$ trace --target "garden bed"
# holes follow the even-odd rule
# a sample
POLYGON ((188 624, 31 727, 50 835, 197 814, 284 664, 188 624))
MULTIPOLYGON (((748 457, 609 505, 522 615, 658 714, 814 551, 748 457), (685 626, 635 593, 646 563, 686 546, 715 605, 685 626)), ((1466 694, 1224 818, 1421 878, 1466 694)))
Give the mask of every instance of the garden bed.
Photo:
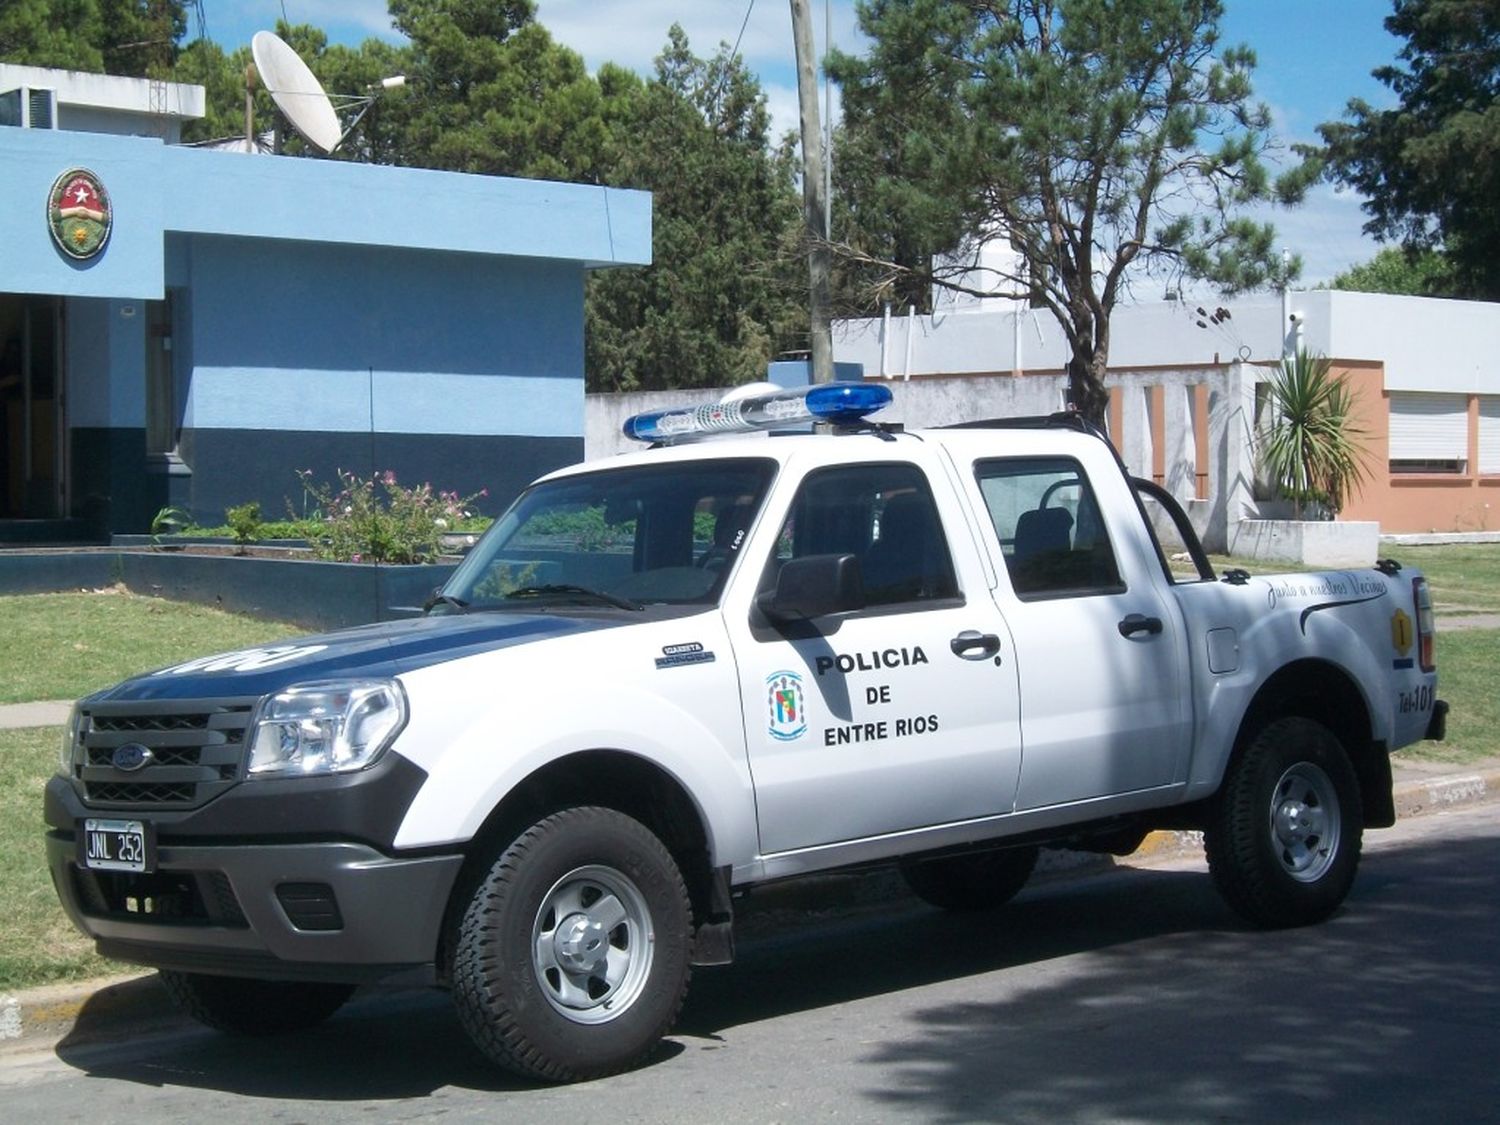
POLYGON ((258 544, 240 555, 233 543, 197 543, 174 550, 132 547, 0 551, 0 594, 21 594, 104 588, 120 582, 134 593, 208 605, 314 629, 327 629, 420 615, 423 602, 452 573, 457 561, 450 558, 435 564, 401 565, 331 562, 314 559, 309 549, 258 544))

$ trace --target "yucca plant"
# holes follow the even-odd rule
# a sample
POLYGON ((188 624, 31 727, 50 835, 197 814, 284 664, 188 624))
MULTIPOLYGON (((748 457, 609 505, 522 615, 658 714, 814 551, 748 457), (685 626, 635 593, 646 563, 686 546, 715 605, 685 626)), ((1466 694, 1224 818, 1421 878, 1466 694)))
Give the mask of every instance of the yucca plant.
POLYGON ((1364 433, 1352 419, 1353 396, 1343 378, 1332 376, 1328 358, 1299 349, 1295 355, 1284 359, 1269 383, 1270 425, 1261 438, 1261 464, 1266 475, 1294 505, 1295 518, 1302 519, 1303 504, 1318 503, 1335 517, 1353 490, 1357 490, 1369 473, 1365 463, 1364 433))

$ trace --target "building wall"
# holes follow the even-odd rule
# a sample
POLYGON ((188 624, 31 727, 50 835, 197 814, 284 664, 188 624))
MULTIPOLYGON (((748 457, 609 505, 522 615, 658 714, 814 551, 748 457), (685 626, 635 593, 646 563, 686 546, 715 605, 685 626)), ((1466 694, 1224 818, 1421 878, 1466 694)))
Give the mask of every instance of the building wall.
POLYGON ((1496 452, 1482 446, 1480 415, 1482 403, 1500 404, 1500 399, 1493 395, 1462 394, 1453 396, 1468 414, 1467 455, 1460 472, 1390 473, 1389 378, 1378 364, 1339 366, 1354 386, 1359 404, 1358 421, 1365 434, 1369 477, 1347 505, 1340 518, 1378 520, 1384 533, 1472 532, 1500 530, 1500 474, 1481 472, 1483 466, 1492 463, 1496 452))
MULTIPOLYGON (((1500 304, 1325 291, 1256 295, 1220 302, 1164 302, 1125 306, 1115 311, 1111 324, 1111 430, 1133 470, 1165 482, 1179 497, 1221 498, 1205 477, 1204 465, 1220 455, 1209 448, 1211 400, 1223 383, 1234 359, 1242 361, 1245 393, 1251 394, 1288 347, 1332 357, 1335 372, 1345 372, 1357 392, 1359 425, 1366 435, 1368 478, 1340 518, 1378 521, 1386 533, 1500 528, 1500 448, 1500 396, 1500 373, 1494 345, 1500 338, 1500 304), (1468 413, 1468 448, 1454 452, 1450 472, 1391 472, 1391 394, 1428 394, 1468 413), (1211 374, 1201 377, 1181 374, 1194 368, 1211 374), (1187 398, 1180 389, 1204 383, 1187 398)), ((835 357, 863 363, 867 374, 910 379, 912 386, 939 377, 964 376, 973 383, 1029 383, 1040 377, 1059 378, 1068 357, 1061 331, 1045 310, 977 311, 839 322, 834 327, 835 357)), ((961 393, 974 407, 989 391, 976 388, 961 393)), ((1253 475, 1253 448, 1247 444, 1242 456, 1253 475)))
MULTIPOLYGON (((836 360, 863 364, 867 377, 997 374, 1058 374, 1065 370, 1069 355, 1065 337, 1051 313, 1044 309, 996 310, 982 308, 953 312, 838 321, 832 326, 836 360)), ((1198 303, 1156 302, 1119 308, 1111 322, 1111 367, 1121 369, 1168 368, 1271 359, 1281 354, 1283 333, 1280 297, 1260 295, 1223 305, 1230 315, 1217 321, 1197 313, 1198 303)), ((1211 300, 1201 307, 1210 315, 1220 306, 1211 300)))
POLYGON ((70 512, 109 530, 144 529, 156 511, 173 501, 165 477, 147 472, 145 433, 145 329, 144 302, 130 299, 78 298, 64 302, 65 372, 69 442, 70 512))
POLYGON ((0 91, 24 87, 55 91, 57 106, 57 129, 150 137, 174 143, 180 136, 182 121, 205 116, 205 90, 202 86, 12 64, 0 62, 0 91))
POLYGON ((80 297, 158 298, 162 295, 163 268, 161 144, 136 138, 0 127, 0 248, 0 291, 80 297), (115 215, 107 250, 96 258, 80 263, 66 257, 55 248, 45 214, 52 184, 63 171, 78 166, 89 167, 101 175, 115 215))
POLYGON ((104 531, 141 531, 166 503, 185 508, 200 521, 218 523, 226 507, 256 499, 270 518, 303 501, 295 469, 330 483, 340 468, 365 476, 393 471, 401 481, 467 494, 487 489, 481 510, 498 511, 524 483, 583 454, 583 290, 587 269, 650 263, 650 195, 601 187, 177 148, 139 137, 0 127, 0 292, 64 296, 70 515, 85 516, 104 531), (93 260, 74 263, 54 247, 44 215, 48 191, 62 170, 82 166, 98 174, 112 198, 113 228, 109 245, 93 260), (157 301, 172 301, 169 359, 175 453, 147 454, 150 356, 164 347, 149 325, 157 301))
POLYGON ((556 262, 195 236, 184 257, 181 324, 186 336, 173 350, 190 372, 181 412, 181 455, 192 476, 188 503, 196 517, 219 519, 225 506, 258 499, 267 515, 279 517, 302 496, 293 470, 307 469, 326 482, 341 468, 366 476, 393 470, 404 484, 422 483, 467 494, 489 489, 484 509, 494 511, 537 474, 582 458, 583 268, 578 263, 556 262))

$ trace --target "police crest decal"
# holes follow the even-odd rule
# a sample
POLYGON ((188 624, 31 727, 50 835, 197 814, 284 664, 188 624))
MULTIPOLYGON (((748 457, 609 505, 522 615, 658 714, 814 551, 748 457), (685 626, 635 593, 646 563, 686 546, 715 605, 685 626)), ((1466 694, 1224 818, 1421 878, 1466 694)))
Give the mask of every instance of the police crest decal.
POLYGON ((798 673, 786 670, 771 673, 767 680, 768 732, 772 738, 782 741, 790 741, 800 738, 807 730, 802 679, 798 673))
POLYGON ((55 180, 49 195, 48 210, 49 226, 54 240, 63 253, 77 260, 91 259, 103 251, 109 239, 112 226, 112 210, 108 194, 99 178, 88 169, 74 168, 64 172, 55 180))

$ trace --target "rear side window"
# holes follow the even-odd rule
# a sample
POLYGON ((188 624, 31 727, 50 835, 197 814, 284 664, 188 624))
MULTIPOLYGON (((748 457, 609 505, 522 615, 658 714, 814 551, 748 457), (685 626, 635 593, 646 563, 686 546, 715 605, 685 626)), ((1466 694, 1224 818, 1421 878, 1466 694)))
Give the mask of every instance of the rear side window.
POLYGON ((1083 596, 1124 591, 1111 544, 1091 487, 1080 466, 1069 458, 987 460, 976 464, 976 477, 1001 548, 1014 591, 1024 600, 1046 597, 1083 596))
POLYGON ((958 591, 953 566, 932 494, 921 471, 910 464, 872 464, 823 469, 810 474, 802 484, 778 538, 777 548, 760 588, 773 589, 778 566, 791 558, 827 554, 852 554, 860 560, 867 605, 872 606, 957 597, 958 591))

